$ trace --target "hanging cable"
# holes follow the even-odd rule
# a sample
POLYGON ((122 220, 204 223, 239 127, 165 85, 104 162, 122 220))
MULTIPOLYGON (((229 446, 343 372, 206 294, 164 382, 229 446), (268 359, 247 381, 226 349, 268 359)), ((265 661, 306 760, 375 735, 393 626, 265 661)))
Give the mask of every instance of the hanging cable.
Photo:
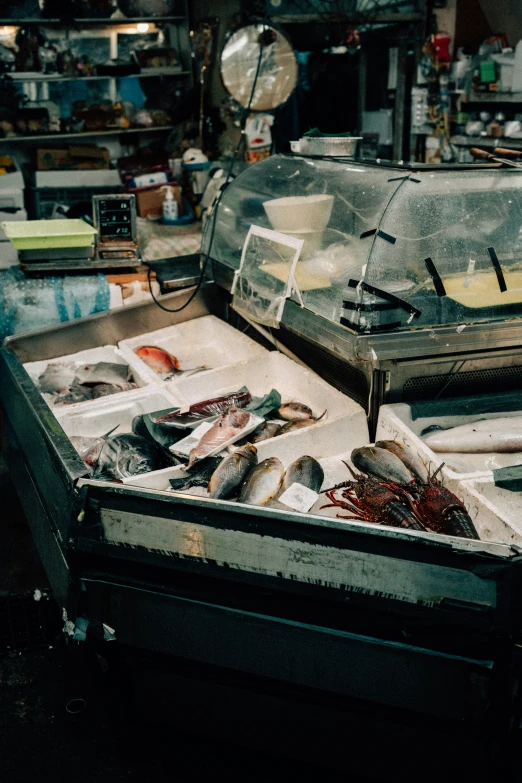
MULTIPOLYGON (((147 281, 150 294, 155 304, 165 312, 176 313, 180 312, 186 308, 198 294, 206 274, 206 270, 211 253, 214 237, 217 219, 218 210, 223 194, 230 182, 232 175, 233 168, 235 164, 245 136, 245 127, 247 122, 254 96, 261 67, 264 43, 263 34, 258 37, 260 46, 256 70, 248 103, 243 114, 241 122, 241 134, 233 153, 224 183, 222 186, 214 204, 211 216, 212 222, 206 256, 203 262, 200 275, 195 288, 186 302, 181 306, 177 308, 167 308, 157 299, 152 289, 152 283, 151 279, 152 269, 149 264, 147 274, 147 281)), ((265 18, 262 23, 263 27, 263 32, 268 27, 265 14, 265 18)))

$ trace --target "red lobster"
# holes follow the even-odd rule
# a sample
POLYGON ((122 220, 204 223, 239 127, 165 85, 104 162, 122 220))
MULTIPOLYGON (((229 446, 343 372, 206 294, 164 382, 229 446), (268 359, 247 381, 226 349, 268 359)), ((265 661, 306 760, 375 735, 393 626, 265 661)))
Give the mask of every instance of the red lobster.
POLYGON ((352 512, 353 516, 336 515, 337 517, 418 530, 426 530, 404 500, 402 491, 393 484, 384 484, 374 478, 367 478, 361 474, 354 474, 355 481, 345 482, 325 492, 330 503, 320 508, 325 508, 337 506, 345 510, 352 512), (340 500, 335 497, 336 490, 343 488, 342 496, 345 500, 340 500))
POLYGON ((344 482, 325 492, 330 503, 321 508, 337 506, 353 513, 349 517, 337 514, 339 518, 350 519, 417 530, 428 531, 478 540, 478 534, 466 509, 459 499, 436 479, 436 476, 442 466, 424 483, 420 482, 405 487, 379 481, 375 478, 356 473, 349 469, 356 480, 344 482), (335 498, 335 491, 342 488, 343 501, 335 498))

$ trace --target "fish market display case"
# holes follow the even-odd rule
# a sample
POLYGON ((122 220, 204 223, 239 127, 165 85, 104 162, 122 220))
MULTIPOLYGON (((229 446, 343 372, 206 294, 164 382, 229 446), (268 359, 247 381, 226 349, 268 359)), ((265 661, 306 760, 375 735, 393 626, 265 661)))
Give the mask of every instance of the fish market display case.
MULTIPOLYGON (((171 491, 162 469, 123 483, 95 479, 67 437, 82 434, 87 421, 100 434, 138 414, 170 403, 180 405, 244 382, 258 395, 274 385, 317 410, 323 401, 329 415, 301 432, 280 437, 277 453, 286 464, 304 452, 324 458, 325 476, 331 458, 369 441, 364 409, 288 359, 249 341, 227 324, 227 298, 222 288, 208 283, 185 311, 171 315, 148 303, 32 334, 10 338, 0 352, 0 381, 4 439, 13 478, 57 600, 69 619, 83 618, 117 642, 107 641, 102 655, 115 656, 114 648, 131 663, 134 700, 139 709, 192 729, 345 769, 348 759, 352 772, 388 781, 390 768, 401 768, 401 779, 438 780, 449 767, 479 780, 494 780, 508 757, 509 742, 520 719, 522 607, 522 559, 520 547, 511 540, 471 540, 386 527, 272 507, 258 507, 171 491), (207 345, 219 331, 208 327, 208 318, 219 319, 239 358, 216 344, 217 366, 192 376, 161 380, 149 378, 135 366, 139 387, 98 400, 69 405, 67 410, 50 404, 35 386, 35 366, 74 353, 83 357, 112 345, 130 363, 140 335, 171 350, 189 339, 207 345), (426 737, 437 749, 426 767, 426 737), (377 736, 380 753, 367 755, 377 736)), ((171 308, 187 300, 184 291, 163 298, 171 308)), ((266 457, 277 438, 258 445, 266 457)))
POLYGON ((242 248, 251 224, 273 229, 305 241, 295 273, 298 290, 286 304, 281 321, 281 340, 338 388, 344 389, 368 409, 374 430, 380 404, 482 391, 485 380, 500 388, 520 388, 522 384, 522 171, 488 166, 415 166, 374 164, 348 159, 276 155, 241 173, 225 190, 217 213, 214 234, 207 230, 202 250, 211 254, 216 282, 230 289, 234 272, 239 268, 242 248))

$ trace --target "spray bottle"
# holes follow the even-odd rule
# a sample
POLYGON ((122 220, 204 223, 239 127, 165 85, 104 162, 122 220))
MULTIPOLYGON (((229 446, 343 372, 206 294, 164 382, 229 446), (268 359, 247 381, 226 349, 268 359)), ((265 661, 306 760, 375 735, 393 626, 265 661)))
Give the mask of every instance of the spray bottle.
POLYGON ((173 221, 177 221, 178 217, 178 204, 173 194, 172 186, 163 186, 161 189, 167 190, 162 205, 163 217, 163 222, 167 223, 173 221))

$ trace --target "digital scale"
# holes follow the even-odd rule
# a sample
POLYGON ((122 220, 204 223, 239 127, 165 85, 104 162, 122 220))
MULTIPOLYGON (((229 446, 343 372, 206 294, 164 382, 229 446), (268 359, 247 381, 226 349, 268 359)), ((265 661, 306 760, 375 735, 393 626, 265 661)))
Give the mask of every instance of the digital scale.
POLYGON ((93 223, 97 232, 94 245, 78 247, 62 247, 27 250, 19 250, 20 266, 24 272, 81 272, 97 270, 126 269, 139 267, 142 263, 137 232, 135 194, 107 194, 93 197, 93 223))

